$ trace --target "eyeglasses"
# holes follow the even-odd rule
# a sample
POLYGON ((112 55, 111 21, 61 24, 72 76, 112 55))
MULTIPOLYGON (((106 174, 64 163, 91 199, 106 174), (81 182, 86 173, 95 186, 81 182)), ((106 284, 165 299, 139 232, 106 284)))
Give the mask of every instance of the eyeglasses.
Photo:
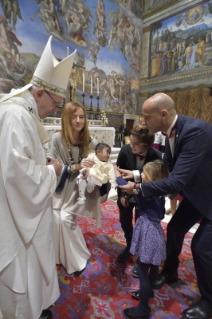
POLYGON ((55 104, 55 108, 59 107, 63 104, 61 103, 63 102, 59 103, 56 101, 55 100, 49 93, 48 91, 44 90, 47 95, 52 99, 55 104))

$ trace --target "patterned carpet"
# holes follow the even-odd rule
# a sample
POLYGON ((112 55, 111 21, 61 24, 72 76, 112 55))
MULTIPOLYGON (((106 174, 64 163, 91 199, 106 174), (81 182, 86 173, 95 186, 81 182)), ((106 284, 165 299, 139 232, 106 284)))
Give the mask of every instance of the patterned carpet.
MULTIPOLYGON (((87 245, 91 253, 91 257, 86 269, 80 277, 76 277, 73 275, 67 275, 65 270, 62 266, 58 266, 58 273, 61 295, 52 310, 54 315, 54 319, 66 319, 70 318, 91 319, 119 319, 124 318, 122 310, 127 307, 135 306, 138 302, 131 297, 130 292, 139 288, 139 281, 131 276, 131 271, 134 264, 133 256, 126 262, 122 263, 117 261, 116 257, 124 247, 125 242, 118 218, 118 210, 115 202, 109 200, 102 205, 102 228, 97 231, 94 220, 78 217, 78 223, 84 234, 87 245)), ((165 287, 159 290, 155 290, 155 298, 150 301, 151 311, 151 318, 164 319, 174 319, 181 318, 181 312, 200 297, 197 287, 196 277, 190 249, 190 245, 193 234, 188 233, 185 239, 182 253, 180 257, 179 277, 180 279, 177 283, 170 285, 165 285, 165 287)), ((163 223, 164 230, 166 231, 166 224, 163 223)))

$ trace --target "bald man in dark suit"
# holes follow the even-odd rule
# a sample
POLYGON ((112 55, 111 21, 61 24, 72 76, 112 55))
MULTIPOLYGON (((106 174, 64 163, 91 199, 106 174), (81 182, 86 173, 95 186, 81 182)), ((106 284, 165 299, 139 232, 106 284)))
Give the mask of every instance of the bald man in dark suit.
MULTIPOLYGON (((158 181, 141 184, 139 188, 146 199, 167 194, 179 193, 183 199, 176 212, 169 223, 167 229, 167 257, 164 267, 157 280, 154 289, 159 289, 166 283, 171 283, 177 281, 178 275, 179 255, 181 251, 185 235, 194 224, 201 220, 200 225, 193 238, 191 246, 201 299, 190 307, 182 312, 183 319, 210 319, 212 316, 212 126, 206 122, 177 114, 175 110, 173 100, 167 95, 159 92, 144 102, 143 109, 144 123, 152 133, 156 132, 160 130, 166 134, 165 153, 163 159, 168 166, 171 172, 170 177, 158 181)), ((126 186, 122 187, 123 191, 132 193, 131 189, 135 187, 135 183, 129 182, 126 186)), ((132 172, 124 171, 122 175, 126 180, 133 177, 132 172)))

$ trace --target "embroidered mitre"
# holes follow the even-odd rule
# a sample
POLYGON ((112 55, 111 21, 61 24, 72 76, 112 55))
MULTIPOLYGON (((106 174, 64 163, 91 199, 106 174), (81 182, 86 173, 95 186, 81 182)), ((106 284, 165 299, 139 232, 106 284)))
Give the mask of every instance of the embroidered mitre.
POLYGON ((52 37, 51 35, 42 54, 32 78, 31 83, 32 84, 38 87, 41 87, 50 92, 62 97, 65 97, 67 87, 72 69, 74 58, 75 58, 76 50, 70 55, 65 58, 60 62, 56 59, 52 53, 51 46, 52 37))

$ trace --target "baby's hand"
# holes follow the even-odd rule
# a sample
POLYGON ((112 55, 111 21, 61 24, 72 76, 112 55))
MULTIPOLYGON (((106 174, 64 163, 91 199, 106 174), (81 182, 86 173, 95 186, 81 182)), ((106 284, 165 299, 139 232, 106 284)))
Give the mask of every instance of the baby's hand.
POLYGON ((115 170, 116 178, 121 176, 121 174, 118 170, 116 165, 114 168, 115 170))
POLYGON ((82 173, 84 175, 82 176, 87 176, 88 172, 85 168, 82 173))

